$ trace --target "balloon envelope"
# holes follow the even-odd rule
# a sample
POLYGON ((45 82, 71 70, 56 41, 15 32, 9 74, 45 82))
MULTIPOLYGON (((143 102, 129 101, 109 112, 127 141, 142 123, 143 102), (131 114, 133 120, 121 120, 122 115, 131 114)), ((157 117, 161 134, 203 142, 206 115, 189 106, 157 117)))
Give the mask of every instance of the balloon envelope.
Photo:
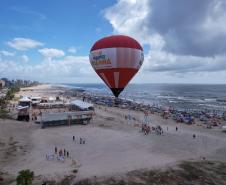
POLYGON ((91 65, 99 76, 111 90, 116 97, 118 97, 125 87, 133 77, 137 73, 141 66, 144 60, 143 49, 139 43, 134 39, 130 37, 121 35, 116 35, 112 36, 106 37, 99 40, 92 46, 89 57, 91 65))

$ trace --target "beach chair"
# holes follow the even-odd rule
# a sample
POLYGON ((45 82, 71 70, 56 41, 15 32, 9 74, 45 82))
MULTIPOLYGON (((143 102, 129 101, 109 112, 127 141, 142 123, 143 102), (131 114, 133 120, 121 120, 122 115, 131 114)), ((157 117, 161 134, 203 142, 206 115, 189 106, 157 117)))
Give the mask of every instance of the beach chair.
POLYGON ((57 156, 57 160, 62 162, 66 161, 65 160, 64 156, 57 156))
POLYGON ((66 161, 65 160, 64 156, 60 156, 60 161, 62 162, 66 161))

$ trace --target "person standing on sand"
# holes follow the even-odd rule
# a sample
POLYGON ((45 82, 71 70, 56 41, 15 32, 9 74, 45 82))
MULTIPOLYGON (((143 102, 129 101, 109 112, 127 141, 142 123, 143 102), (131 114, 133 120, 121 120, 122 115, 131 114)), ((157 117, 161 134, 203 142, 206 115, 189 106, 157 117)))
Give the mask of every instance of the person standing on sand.
POLYGON ((66 156, 66 150, 64 148, 64 156, 66 156))
POLYGON ((176 131, 178 131, 178 127, 176 125, 176 131))
POLYGON ((73 136, 73 142, 75 140, 75 136, 73 136))
POLYGON ((62 148, 59 152, 59 156, 62 156, 63 152, 62 153, 62 148))
POLYGON ((57 154, 57 147, 55 147, 55 154, 57 154))
POLYGON ((69 151, 67 151, 67 157, 69 157, 69 151))

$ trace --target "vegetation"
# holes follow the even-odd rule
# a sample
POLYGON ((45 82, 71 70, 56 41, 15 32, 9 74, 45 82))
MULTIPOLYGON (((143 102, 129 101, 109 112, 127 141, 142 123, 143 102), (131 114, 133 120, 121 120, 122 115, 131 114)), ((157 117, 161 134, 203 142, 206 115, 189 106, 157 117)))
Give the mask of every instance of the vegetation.
POLYGON ((16 86, 14 86, 10 88, 7 93, 5 98, 7 99, 5 100, 11 100, 15 97, 14 96, 15 93, 20 91, 20 87, 16 86))
POLYGON ((13 87, 9 88, 7 92, 5 97, 0 98, 0 108, 2 109, 6 107, 6 106, 9 102, 11 100, 15 97, 14 96, 15 93, 20 91, 20 87, 16 86, 11 86, 13 87))
POLYGON ((6 98, 5 100, 5 96, 4 98, 0 98, 0 108, 5 106, 7 103, 6 98))
POLYGON ((28 168, 27 170, 23 170, 19 172, 19 174, 16 179, 17 185, 32 185, 32 183, 34 176, 34 172, 29 170, 28 168))
POLYGON ((9 118, 8 113, 10 112, 6 111, 8 110, 0 109, 0 118, 3 119, 9 118))
POLYGON ((85 179, 78 182, 73 185, 104 185, 108 184, 113 185, 144 185, 148 184, 159 185, 199 185, 220 185, 226 184, 226 163, 214 161, 202 161, 200 162, 185 162, 181 163, 178 167, 170 168, 163 170, 138 170, 130 172, 125 175, 120 175, 112 177, 99 178, 85 179))
POLYGON ((5 81, 5 88, 8 88, 7 92, 5 96, 0 98, 0 109, 2 109, 6 108, 6 107, 10 100, 11 100, 15 97, 14 96, 15 93, 20 91, 20 88, 25 87, 30 87, 36 85, 37 85, 40 83, 36 81, 24 80, 10 80, 6 78, 2 78, 3 81, 5 81))

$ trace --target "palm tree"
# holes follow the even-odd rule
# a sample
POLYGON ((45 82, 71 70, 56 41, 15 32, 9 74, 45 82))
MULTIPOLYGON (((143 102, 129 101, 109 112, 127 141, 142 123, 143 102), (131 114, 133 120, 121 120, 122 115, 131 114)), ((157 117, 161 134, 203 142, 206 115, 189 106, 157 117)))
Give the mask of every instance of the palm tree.
POLYGON ((23 170, 19 172, 19 174, 16 179, 17 183, 17 185, 32 185, 32 181, 34 177, 34 172, 29 170, 28 168, 27 170, 23 170))

